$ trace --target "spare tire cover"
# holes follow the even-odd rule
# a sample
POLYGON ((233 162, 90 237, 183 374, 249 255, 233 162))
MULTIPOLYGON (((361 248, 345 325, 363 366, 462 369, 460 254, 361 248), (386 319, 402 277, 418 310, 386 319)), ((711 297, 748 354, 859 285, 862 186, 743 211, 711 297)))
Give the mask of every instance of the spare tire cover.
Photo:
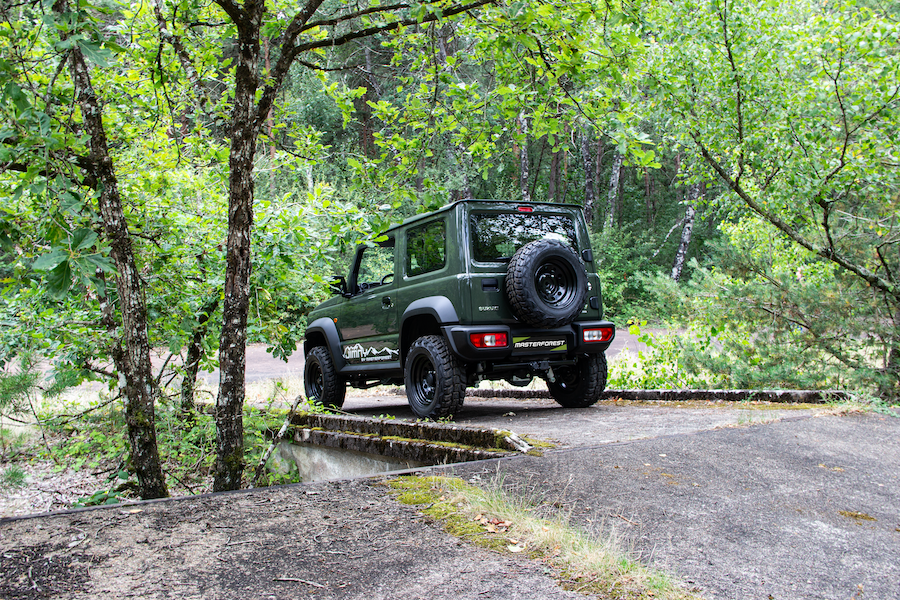
POLYGON ((515 316, 531 326, 543 328, 553 328, 571 323, 583 309, 587 292, 587 274, 575 251, 564 242, 554 239, 539 239, 531 242, 518 249, 508 264, 506 280, 506 293, 515 316))

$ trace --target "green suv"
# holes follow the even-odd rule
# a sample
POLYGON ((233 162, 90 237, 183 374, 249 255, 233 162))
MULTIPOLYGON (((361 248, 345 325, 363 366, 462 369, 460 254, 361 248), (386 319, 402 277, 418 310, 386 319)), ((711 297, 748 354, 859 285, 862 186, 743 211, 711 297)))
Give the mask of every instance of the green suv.
POLYGON ((615 334, 614 324, 603 319, 601 294, 586 225, 580 208, 574 205, 466 200, 409 219, 358 249, 348 278, 341 277, 331 284, 336 296, 311 311, 305 339, 305 390, 308 398, 336 408, 343 405, 347 384, 361 389, 383 384, 404 384, 410 406, 417 417, 431 419, 451 417, 462 408, 466 388, 485 380, 505 380, 516 386, 526 386, 536 375, 546 380, 551 396, 563 407, 586 407, 596 403, 607 382, 606 352, 615 334))

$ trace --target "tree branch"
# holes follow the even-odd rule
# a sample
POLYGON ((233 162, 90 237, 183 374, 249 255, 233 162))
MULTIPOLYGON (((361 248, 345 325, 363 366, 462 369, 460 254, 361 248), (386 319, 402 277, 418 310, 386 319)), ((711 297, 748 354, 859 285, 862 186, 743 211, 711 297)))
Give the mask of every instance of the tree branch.
POLYGON ((218 4, 234 22, 237 26, 243 26, 246 20, 246 12, 231 0, 215 0, 216 4, 218 4))
POLYGON ((747 193, 743 188, 711 154, 699 138, 699 134, 693 133, 692 137, 707 164, 711 167, 728 187, 743 200, 746 205, 778 229, 793 241, 815 254, 832 262, 861 278, 874 288, 888 294, 900 302, 900 288, 894 283, 879 276, 870 270, 853 262, 848 258, 840 254, 832 247, 823 247, 812 243, 804 237, 795 229, 776 215, 765 208, 747 193))
POLYGON ((208 115, 208 111, 209 97, 192 62, 179 37, 170 32, 162 11, 162 4, 163 0, 156 0, 153 7, 159 30, 160 39, 170 44, 174 50, 186 74, 197 97, 201 110, 208 115))
MULTIPOLYGON (((300 44, 296 44, 297 37, 304 31, 309 20, 316 12, 324 0, 310 0, 303 10, 294 17, 285 32, 281 47, 281 54, 269 77, 270 83, 265 86, 256 114, 256 125, 260 126, 267 117, 276 95, 281 86, 290 66, 298 55, 311 50, 345 45, 350 42, 401 28, 439 20, 443 18, 451 17, 497 1, 498 0, 476 0, 467 4, 459 5, 444 10, 439 14, 435 12, 430 13, 420 20, 413 18, 386 23, 347 33, 343 35, 300 44)), ((397 10, 403 9, 406 4, 394 5, 397 10)), ((345 19, 348 15, 338 19, 345 19)))
POLYGON ((738 172, 735 178, 735 182, 739 184, 744 171, 744 150, 743 146, 744 140, 743 107, 743 95, 742 84, 740 76, 732 50, 732 41, 729 36, 728 27, 727 0, 726 0, 725 5, 719 12, 723 35, 728 60, 737 90, 737 95, 735 99, 735 106, 737 121, 738 153, 738 172))

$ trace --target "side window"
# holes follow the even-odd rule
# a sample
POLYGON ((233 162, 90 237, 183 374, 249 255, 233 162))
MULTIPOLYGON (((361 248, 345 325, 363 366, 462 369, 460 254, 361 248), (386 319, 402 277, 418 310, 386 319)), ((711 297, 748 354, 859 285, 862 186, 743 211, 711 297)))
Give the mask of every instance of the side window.
POLYGON ((409 229, 407 236, 407 246, 406 269, 407 276, 414 276, 438 270, 444 267, 446 258, 446 227, 444 219, 409 229))
POLYGON ((394 264, 394 238, 390 238, 376 246, 367 247, 363 251, 357 278, 357 284, 361 291, 389 282, 393 278, 394 264))

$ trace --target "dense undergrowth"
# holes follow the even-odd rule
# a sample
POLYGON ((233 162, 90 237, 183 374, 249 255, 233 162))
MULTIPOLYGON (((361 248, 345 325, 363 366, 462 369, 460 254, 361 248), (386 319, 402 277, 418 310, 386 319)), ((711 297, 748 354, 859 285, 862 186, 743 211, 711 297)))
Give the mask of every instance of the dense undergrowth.
MULTIPOLYGON (((16 466, 16 462, 32 460, 52 461, 56 469, 86 470, 106 477, 105 484, 91 495, 80 499, 74 506, 108 504, 138 498, 136 480, 128 462, 129 455, 126 423, 122 406, 119 401, 97 400, 87 409, 76 404, 55 404, 53 409, 34 412, 40 434, 15 433, 6 429, 0 429, 3 462, 10 464, 0 474, 0 486, 15 486, 24 483, 24 476, 16 466)), ((191 495, 212 491, 212 470, 215 459, 216 430, 214 417, 209 410, 200 409, 186 413, 182 411, 178 403, 163 396, 156 409, 157 441, 167 485, 173 495, 191 495)), ((245 406, 243 416, 246 472, 246 484, 250 486, 253 469, 271 444, 271 431, 277 431, 285 417, 285 411, 271 406, 276 398, 272 397, 267 408, 245 406)), ((257 487, 300 481, 296 468, 282 468, 264 469, 260 479, 251 483, 257 487)), ((31 395, 31 391, 22 391, 23 396, 31 395)))

